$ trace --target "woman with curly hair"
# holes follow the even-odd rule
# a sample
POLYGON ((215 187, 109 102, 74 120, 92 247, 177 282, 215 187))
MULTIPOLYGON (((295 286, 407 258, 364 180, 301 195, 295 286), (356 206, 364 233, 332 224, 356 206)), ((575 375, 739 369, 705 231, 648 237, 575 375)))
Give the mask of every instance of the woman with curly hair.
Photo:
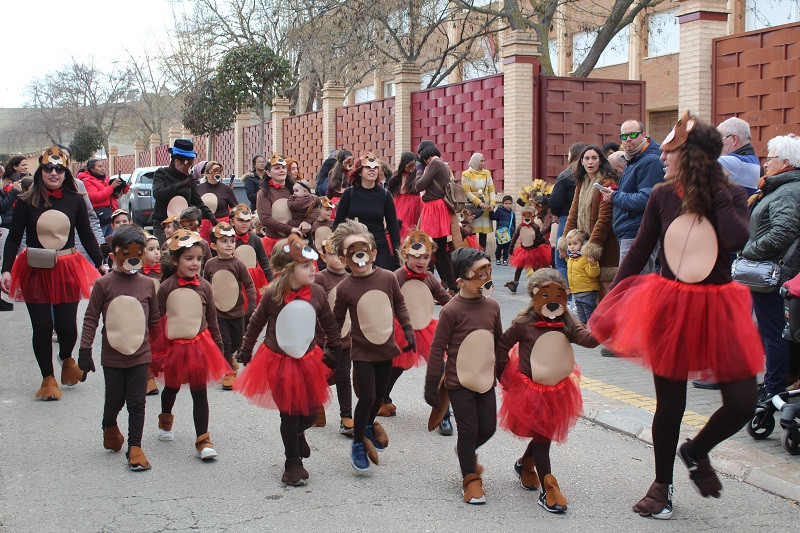
POLYGON ((719 381, 723 403, 697 435, 680 446, 679 453, 701 495, 719 497, 722 486, 707 456, 716 445, 736 433, 751 418, 756 402, 756 375, 764 366, 764 350, 751 316, 752 301, 747 287, 731 282, 730 255, 747 243, 748 215, 745 190, 727 178, 717 160, 721 153, 722 139, 716 128, 685 113, 662 145, 666 182, 653 188, 639 231, 615 278, 613 289, 600 304, 587 324, 596 339, 621 355, 634 357, 653 372, 657 403, 652 426, 655 461, 655 481, 633 510, 643 516, 665 519, 672 517, 673 469, 681 422, 685 410, 689 375, 710 368, 719 381), (661 274, 639 275, 653 250, 660 244, 661 274))

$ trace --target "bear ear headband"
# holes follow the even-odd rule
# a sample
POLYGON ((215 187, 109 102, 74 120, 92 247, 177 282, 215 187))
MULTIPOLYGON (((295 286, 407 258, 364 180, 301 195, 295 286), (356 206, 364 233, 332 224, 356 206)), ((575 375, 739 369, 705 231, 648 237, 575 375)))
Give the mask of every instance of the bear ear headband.
POLYGON ((300 263, 311 262, 309 261, 317 260, 319 256, 307 243, 307 241, 302 240, 297 234, 293 233, 288 238, 288 243, 284 247, 284 252, 289 254, 293 261, 300 263))
POLYGON ((231 216, 235 218, 239 218, 241 220, 247 221, 251 220, 254 216, 251 210, 247 205, 242 203, 234 207, 231 211, 231 216))
POLYGON ((43 165, 47 164, 69 166, 69 159, 64 151, 56 145, 53 145, 45 150, 42 154, 40 163, 43 165))
POLYGON ((412 230, 406 240, 403 247, 403 254, 407 256, 413 256, 418 257, 425 254, 432 255, 433 253, 433 242, 426 232, 420 230, 412 230))
POLYGON ((269 162, 270 166, 274 166, 278 165, 282 166, 286 166, 286 162, 284 158, 280 155, 276 153, 273 153, 269 160, 269 162))
POLYGON ((176 251, 182 248, 189 248, 203 241, 202 237, 196 232, 182 228, 175 231, 169 243, 169 249, 172 251, 176 251))
POLYGON ((235 237, 236 233, 232 225, 222 222, 217 224, 214 228, 213 233, 217 239, 224 237, 235 237))
POLYGON ((691 114, 691 112, 687 110, 677 122, 674 127, 664 140, 664 141, 661 145, 661 151, 672 151, 678 148, 684 144, 688 138, 689 134, 696 125, 696 121, 691 114))

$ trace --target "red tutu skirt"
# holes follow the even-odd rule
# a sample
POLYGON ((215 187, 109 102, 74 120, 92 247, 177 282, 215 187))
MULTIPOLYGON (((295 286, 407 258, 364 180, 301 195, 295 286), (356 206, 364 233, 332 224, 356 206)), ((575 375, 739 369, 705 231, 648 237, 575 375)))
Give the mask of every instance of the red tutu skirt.
POLYGON ((667 279, 655 274, 625 278, 599 303, 588 324, 594 336, 599 342, 620 355, 641 358, 635 361, 652 370, 654 374, 674 380, 685 380, 696 372, 711 369, 716 379, 722 383, 753 376, 763 369, 765 359, 762 341, 751 316, 752 303, 750 292, 745 286, 733 282, 720 285, 688 284, 667 279))
POLYGON ((226 374, 233 373, 232 369, 225 359, 219 348, 214 342, 208 328, 191 339, 174 339, 165 341, 168 347, 165 351, 154 353, 150 369, 167 387, 178 388, 187 382, 192 390, 206 387, 208 383, 220 381, 226 374))
POLYGON ((438 321, 433 318, 426 328, 419 330, 414 330, 417 351, 410 351, 406 352, 402 351, 408 344, 405 338, 404 333, 398 321, 394 319, 394 339, 398 346, 402 350, 400 354, 392 359, 392 366, 406 370, 419 365, 427 361, 435 329, 438 321))
POLYGON ((299 359, 277 353, 262 343, 251 361, 235 380, 233 388, 259 407, 277 409, 284 413, 305 415, 316 413, 318 407, 324 405, 329 398, 328 376, 333 373, 322 361, 323 352, 318 345, 299 359))
POLYGON ((552 249, 549 244, 545 243, 531 249, 525 249, 521 246, 517 246, 509 259, 509 264, 516 268, 530 268, 534 270, 542 268, 549 267, 552 263, 552 249))
POLYGON ((400 230, 400 235, 401 243, 404 242, 409 233, 416 228, 420 218, 423 203, 419 194, 399 194, 394 200, 397 219, 404 221, 400 230))
POLYGON ((272 258, 271 257, 275 244, 283 238, 273 238, 265 235, 262 239, 262 244, 266 254, 268 258, 272 258))
POLYGON ((483 250, 479 243, 477 236, 473 234, 468 236, 464 240, 469 248, 477 249, 479 250, 483 250))
MULTIPOLYGON (((260 302, 264 291, 269 283, 263 270, 260 266, 257 266, 248 270, 253 280, 256 292, 256 305, 260 302)), ((247 308, 247 298, 245 292, 245 308, 247 308)))
POLYGON ((52 269, 36 268, 27 265, 27 248, 17 256, 12 268, 9 295, 19 302, 24 302, 34 304, 53 304, 74 303, 91 296, 91 287, 100 276, 99 271, 78 252, 58 257, 56 264, 52 269))
POLYGON ((452 213, 443 200, 439 199, 424 203, 423 202, 419 226, 419 229, 425 232, 432 238, 445 237, 451 235, 451 225, 452 213))
POLYGON ((517 436, 565 443, 569 431, 582 413, 582 397, 579 385, 580 371, 576 364, 572 374, 554 386, 542 385, 534 382, 519 370, 518 348, 516 344, 510 353, 509 362, 500 380, 501 386, 502 403, 498 415, 499 425, 517 436))

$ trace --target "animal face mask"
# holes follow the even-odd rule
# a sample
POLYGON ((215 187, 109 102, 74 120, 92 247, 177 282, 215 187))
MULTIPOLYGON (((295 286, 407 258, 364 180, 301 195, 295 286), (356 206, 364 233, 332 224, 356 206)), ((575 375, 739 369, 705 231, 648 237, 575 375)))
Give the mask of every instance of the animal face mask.
POLYGON ((182 228, 175 231, 169 243, 169 250, 176 251, 182 248, 189 248, 202 242, 202 237, 196 232, 182 228))
POLYGON ((310 261, 317 260, 319 256, 315 250, 308 246, 307 241, 302 240, 298 235, 293 233, 288 237, 288 242, 284 247, 284 251, 288 253, 293 260, 298 263, 305 263, 310 261))
POLYGON ((250 209, 246 204, 239 204, 231 210, 231 216, 239 219, 244 221, 248 221, 252 219, 254 215, 250 209))
POLYGON ((533 223, 534 214, 533 211, 529 208, 524 208, 521 213, 522 218, 522 222, 523 224, 527 224, 529 225, 533 223))
POLYGON ((466 276, 467 278, 466 283, 471 290, 476 293, 481 295, 486 296, 494 291, 494 285, 492 279, 492 271, 491 264, 484 264, 476 270, 472 270, 468 271, 466 276))
POLYGON ((565 314, 569 294, 568 289, 555 282, 549 282, 533 289, 533 297, 534 309, 537 314, 542 317, 549 320, 553 320, 565 314))
POLYGON ((429 255, 433 255, 433 242, 429 236, 423 231, 419 230, 415 230, 410 233, 405 242, 403 248, 403 254, 406 256, 413 256, 418 257, 426 254, 429 255))
POLYGON ((363 267, 374 261, 373 249, 369 243, 365 241, 357 241, 350 244, 345 251, 345 258, 347 266, 352 269, 354 266, 363 267))
POLYGON ((137 243, 132 243, 124 247, 119 246, 113 249, 114 263, 122 270, 127 273, 132 275, 137 273, 142 267, 143 263, 142 259, 145 251, 145 247, 137 243))
POLYGON ((219 239, 226 236, 229 237, 235 237, 236 233, 232 225, 224 222, 221 222, 214 227, 213 233, 216 238, 219 239))
POLYGON ((43 165, 47 164, 69 166, 69 159, 64 151, 56 145, 53 145, 45 150, 42 154, 41 159, 41 164, 43 165))

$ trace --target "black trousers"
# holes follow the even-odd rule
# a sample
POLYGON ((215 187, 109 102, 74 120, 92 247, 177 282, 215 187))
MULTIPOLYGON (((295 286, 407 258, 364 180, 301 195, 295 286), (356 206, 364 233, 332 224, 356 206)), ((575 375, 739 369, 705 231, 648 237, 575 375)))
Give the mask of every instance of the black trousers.
POLYGON ((478 448, 490 439, 495 432, 497 420, 496 399, 494 388, 483 394, 462 387, 454 390, 449 390, 449 397, 457 425, 457 451, 462 477, 475 472, 475 455, 478 448))
POLYGON ((244 328, 244 317, 232 318, 226 318, 218 316, 217 318, 223 345, 223 354, 230 365, 232 365, 232 357, 235 352, 241 348, 243 342, 244 328))
POLYGON ((105 382, 105 401, 102 424, 103 428, 117 426, 117 418, 123 406, 127 405, 129 418, 128 423, 128 446, 141 446, 141 442, 145 417, 145 407, 146 389, 148 377, 148 363, 127 368, 103 367, 105 382))
POLYGON ((311 427, 316 419, 316 411, 308 415, 299 415, 280 412, 281 423, 280 424, 280 431, 285 451, 285 455, 287 459, 296 458, 300 457, 299 450, 299 437, 303 432, 311 427))
POLYGON ((59 356, 62 361, 71 356, 78 337, 77 328, 77 316, 78 302, 54 305, 48 304, 26 304, 33 330, 32 343, 34 353, 43 377, 54 376, 54 370, 52 358, 52 334, 55 329, 59 342, 59 356))
POLYGON ((452 270, 452 265, 450 256, 447 250, 447 237, 441 237, 433 239, 437 246, 437 249, 434 255, 436 260, 435 267, 439 274, 442 281, 444 281, 448 289, 457 291, 458 287, 452 270))
POLYGON ((365 427, 373 423, 380 407, 389 381, 392 366, 391 359, 377 362, 353 361, 353 368, 354 378, 358 385, 359 399, 356 405, 354 416, 354 438, 357 443, 363 440, 365 427))
POLYGON ((341 418, 352 418, 352 394, 351 371, 350 348, 344 348, 340 359, 337 364, 334 374, 337 397, 339 404, 341 418))
MULTIPOLYGON (((198 437, 208 432, 209 414, 209 407, 206 387, 201 389, 190 390, 193 402, 193 416, 196 433, 198 437)), ((179 389, 165 386, 161 393, 162 413, 171 413, 173 407, 178 393, 179 389)))

